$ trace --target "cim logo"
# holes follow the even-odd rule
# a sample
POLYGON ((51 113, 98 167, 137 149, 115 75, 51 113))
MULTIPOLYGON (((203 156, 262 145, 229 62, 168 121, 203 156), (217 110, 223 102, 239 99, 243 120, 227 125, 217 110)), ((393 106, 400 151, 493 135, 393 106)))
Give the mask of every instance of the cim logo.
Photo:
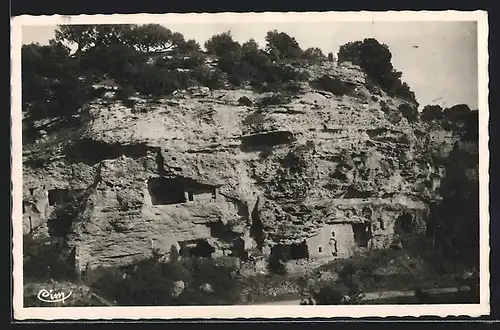
POLYGON ((40 290, 37 296, 39 300, 44 302, 51 303, 63 302, 71 296, 72 292, 69 292, 67 295, 63 292, 58 292, 52 289, 49 290, 43 289, 41 290, 40 290))

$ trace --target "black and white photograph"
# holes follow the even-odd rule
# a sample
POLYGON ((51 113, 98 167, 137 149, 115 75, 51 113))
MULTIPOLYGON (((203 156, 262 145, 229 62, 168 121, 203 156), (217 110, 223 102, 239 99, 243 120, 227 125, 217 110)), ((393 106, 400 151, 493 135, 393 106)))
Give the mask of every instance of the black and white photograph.
POLYGON ((488 116, 488 25, 486 12, 414 12, 359 12, 163 14, 63 16, 22 16, 12 19, 12 159, 14 318, 22 319, 306 317, 456 315, 480 316, 489 313, 488 116))

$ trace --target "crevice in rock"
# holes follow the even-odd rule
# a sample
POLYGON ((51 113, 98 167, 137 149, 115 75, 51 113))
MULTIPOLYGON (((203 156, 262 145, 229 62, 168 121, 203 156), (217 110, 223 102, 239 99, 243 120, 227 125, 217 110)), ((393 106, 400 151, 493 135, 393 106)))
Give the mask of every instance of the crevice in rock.
POLYGON ((353 187, 349 186, 346 191, 343 197, 343 198, 348 199, 367 198, 371 197, 372 196, 372 192, 361 191, 353 187))
POLYGON ((91 140, 93 139, 82 139, 74 143, 69 144, 65 146, 64 151, 67 158, 70 163, 78 163, 80 162, 90 166, 97 164, 104 160, 118 158, 123 155, 136 159, 146 156, 149 147, 144 144, 112 144, 101 141, 91 140))
POLYGON ((404 234, 413 232, 414 228, 414 216, 411 214, 406 212, 402 214, 396 219, 395 226, 395 232, 398 234, 404 234))
POLYGON ((255 241, 259 249, 262 249, 264 242, 265 237, 264 228, 263 224, 259 216, 259 212, 258 207, 260 200, 260 198, 258 198, 254 208, 252 211, 251 215, 251 219, 252 223, 250 229, 250 235, 255 241))
POLYGON ((294 136, 292 132, 286 131, 276 131, 272 132, 264 132, 262 133, 243 136, 241 138, 243 151, 253 151, 260 150, 260 148, 265 147, 287 144, 291 144, 294 140, 294 136))
POLYGON ((161 148, 157 148, 156 153, 156 157, 155 159, 159 176, 161 177, 165 176, 165 163, 164 158, 162 153, 161 148))

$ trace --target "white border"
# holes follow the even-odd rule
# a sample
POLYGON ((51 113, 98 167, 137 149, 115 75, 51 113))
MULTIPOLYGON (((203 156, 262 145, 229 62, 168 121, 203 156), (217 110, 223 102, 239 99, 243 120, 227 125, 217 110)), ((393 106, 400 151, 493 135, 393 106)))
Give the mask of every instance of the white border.
POLYGON ((488 17, 485 11, 462 12, 456 11, 422 11, 418 12, 404 11, 372 12, 363 11, 359 12, 257 13, 215 13, 177 14, 132 14, 61 16, 21 16, 11 19, 12 107, 11 111, 12 125, 12 187, 13 205, 12 210, 13 232, 14 318, 18 320, 35 319, 55 320, 62 319, 86 319, 90 320, 105 319, 145 319, 240 318, 282 318, 286 317, 307 318, 315 317, 422 316, 426 315, 439 316, 456 316, 460 315, 475 316, 486 315, 490 312, 489 303, 490 292, 489 286, 489 175, 488 124, 489 115, 488 100, 488 17), (297 306, 236 306, 194 307, 75 307, 23 308, 22 229, 22 222, 13 220, 22 218, 21 208, 22 192, 21 87, 20 60, 21 44, 21 30, 23 25, 94 24, 191 23, 217 23, 310 22, 358 22, 375 20, 379 22, 426 21, 478 21, 478 90, 479 100, 480 206, 480 240, 481 244, 480 259, 480 303, 471 305, 425 305, 297 306))

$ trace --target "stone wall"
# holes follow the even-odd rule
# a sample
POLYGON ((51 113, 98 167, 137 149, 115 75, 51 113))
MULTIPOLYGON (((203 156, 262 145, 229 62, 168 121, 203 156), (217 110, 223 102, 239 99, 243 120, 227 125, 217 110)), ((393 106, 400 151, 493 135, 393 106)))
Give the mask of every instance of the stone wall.
POLYGON ((333 259, 340 257, 349 257, 352 253, 354 249, 354 236, 352 226, 351 224, 329 224, 331 225, 326 225, 320 230, 318 234, 306 240, 310 258, 333 259), (336 242, 336 250, 335 247, 335 240, 336 242))

